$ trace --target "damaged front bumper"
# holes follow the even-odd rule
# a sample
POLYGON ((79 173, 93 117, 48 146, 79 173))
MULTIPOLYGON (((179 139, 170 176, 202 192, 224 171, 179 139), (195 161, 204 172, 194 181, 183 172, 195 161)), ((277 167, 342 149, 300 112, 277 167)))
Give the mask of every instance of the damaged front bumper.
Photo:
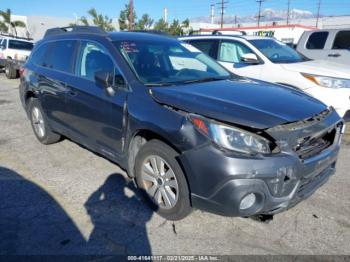
POLYGON ((331 111, 323 116, 312 121, 292 125, 280 126, 266 131, 275 139, 281 149, 281 153, 263 156, 244 156, 225 151, 211 144, 207 144, 199 148, 184 152, 179 158, 186 172, 190 187, 193 206, 200 209, 227 216, 250 216, 258 214, 275 214, 292 207, 304 199, 308 197, 327 181, 330 176, 334 174, 340 143, 343 124, 335 111, 331 111), (305 148, 309 148, 311 143, 319 142, 316 138, 324 133, 330 133, 335 130, 333 143, 319 152, 312 154, 301 154, 297 146, 301 147, 305 143, 305 148), (254 203, 246 208, 242 209, 242 201, 248 196, 253 196, 254 203))

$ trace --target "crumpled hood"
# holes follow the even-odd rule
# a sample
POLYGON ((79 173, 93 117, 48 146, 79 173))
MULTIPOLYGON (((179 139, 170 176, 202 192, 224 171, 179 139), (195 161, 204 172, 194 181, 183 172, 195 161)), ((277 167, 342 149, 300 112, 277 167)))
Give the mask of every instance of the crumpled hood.
POLYGON ((217 81, 166 87, 152 87, 152 97, 159 103, 167 105, 189 112, 212 118, 217 120, 258 129, 264 129, 276 126, 282 124, 307 119, 317 114, 326 109, 325 105, 304 93, 291 88, 274 85, 259 81, 252 81, 245 79, 236 81, 228 80, 217 81))
POLYGON ((310 61, 302 62, 298 63, 282 64, 280 64, 283 68, 291 71, 311 74, 318 75, 334 77, 342 78, 346 79, 350 79, 350 68, 346 66, 333 62, 325 60, 312 60, 310 61))

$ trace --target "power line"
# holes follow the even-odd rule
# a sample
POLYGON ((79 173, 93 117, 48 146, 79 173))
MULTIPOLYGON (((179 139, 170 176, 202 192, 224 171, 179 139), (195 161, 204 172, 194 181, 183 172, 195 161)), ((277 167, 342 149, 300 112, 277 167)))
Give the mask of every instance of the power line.
POLYGON ((219 3, 216 4, 221 5, 220 7, 221 11, 221 23, 220 21, 221 28, 223 28, 224 20, 224 12, 227 7, 228 6, 224 6, 230 2, 226 1, 223 0, 219 3))
POLYGON ((258 19, 257 26, 258 24, 258 28, 260 25, 260 19, 264 17, 264 16, 261 15, 261 11, 262 3, 266 0, 257 0, 255 1, 259 3, 259 9, 258 16, 255 17, 258 19))

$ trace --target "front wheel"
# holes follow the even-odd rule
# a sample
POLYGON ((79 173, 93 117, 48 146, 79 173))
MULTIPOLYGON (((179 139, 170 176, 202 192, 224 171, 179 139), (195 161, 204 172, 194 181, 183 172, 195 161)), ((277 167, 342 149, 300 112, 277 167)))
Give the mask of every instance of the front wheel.
POLYGON ((185 176, 180 166, 176 160, 177 152, 163 142, 156 140, 151 140, 142 147, 137 155, 135 163, 135 172, 137 185, 143 190, 147 197, 152 208, 161 216, 169 220, 179 220, 187 216, 191 210, 189 190, 185 176))

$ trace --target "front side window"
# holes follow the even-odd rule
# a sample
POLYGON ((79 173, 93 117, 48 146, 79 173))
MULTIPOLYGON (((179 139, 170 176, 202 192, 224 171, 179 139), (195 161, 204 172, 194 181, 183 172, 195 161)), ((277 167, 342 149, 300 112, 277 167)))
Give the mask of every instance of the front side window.
POLYGON ((73 64, 75 51, 77 42, 74 40, 60 40, 62 41, 57 41, 48 43, 48 50, 49 50, 43 59, 44 59, 42 66, 52 69, 64 72, 72 73, 73 71, 73 64))
POLYGON ((233 41, 222 41, 221 44, 219 54, 219 60, 223 62, 236 63, 241 63, 242 61, 242 57, 244 54, 253 53, 247 46, 239 42, 233 41))
POLYGON ((106 50, 101 46, 96 43, 92 42, 83 41, 80 50, 78 58, 77 75, 86 79, 94 81, 95 73, 100 71, 112 73, 114 72, 114 64, 111 58, 106 50))
POLYGON ((349 49, 350 51, 350 31, 342 31, 338 32, 335 38, 333 46, 333 49, 349 49))
POLYGON ((311 34, 307 42, 306 47, 308 49, 323 49, 325 46, 326 41, 328 37, 328 32, 322 31, 324 32, 315 32, 311 34))
POLYGON ((292 48, 290 47, 286 44, 279 41, 277 41, 273 39, 256 39, 248 41, 254 46, 270 60, 271 62, 276 63, 294 63, 306 61, 307 59, 292 48))
POLYGON ((113 42, 136 75, 144 84, 178 84, 190 81, 196 81, 200 79, 217 78, 227 78, 231 75, 213 60, 191 45, 175 41, 152 41, 135 40, 131 41, 121 41, 113 42))
POLYGON ((10 49, 25 50, 30 51, 32 50, 34 46, 33 43, 29 42, 22 41, 18 40, 9 40, 9 47, 10 49))

